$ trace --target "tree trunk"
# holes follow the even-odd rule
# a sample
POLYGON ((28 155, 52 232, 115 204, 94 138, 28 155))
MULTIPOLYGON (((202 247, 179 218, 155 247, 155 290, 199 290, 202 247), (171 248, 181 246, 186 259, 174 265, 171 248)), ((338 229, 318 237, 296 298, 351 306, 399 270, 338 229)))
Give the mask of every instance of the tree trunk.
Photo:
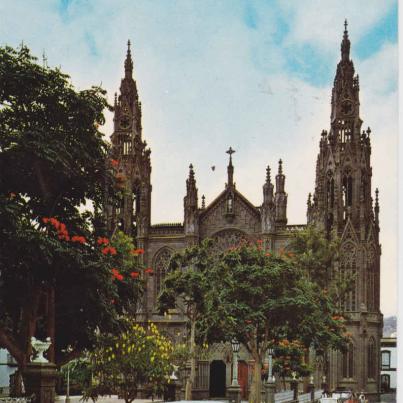
POLYGON ((185 400, 192 400, 192 391, 195 379, 196 369, 195 343, 196 320, 193 319, 191 322, 190 348, 191 362, 191 366, 190 375, 187 380, 186 384, 185 393, 185 400))
POLYGON ((253 375, 251 387, 251 391, 249 397, 249 403, 260 403, 262 394, 261 395, 262 390, 261 371, 262 367, 262 363, 260 357, 254 357, 255 360, 253 370, 253 375))

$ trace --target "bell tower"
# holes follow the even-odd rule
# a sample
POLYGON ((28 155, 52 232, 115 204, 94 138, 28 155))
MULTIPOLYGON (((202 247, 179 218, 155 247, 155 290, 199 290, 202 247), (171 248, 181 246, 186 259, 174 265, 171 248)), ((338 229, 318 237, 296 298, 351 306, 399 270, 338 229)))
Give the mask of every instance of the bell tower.
POLYGON ((108 229, 112 234, 117 228, 138 239, 138 247, 143 247, 148 234, 150 225, 151 193, 152 188, 150 180, 151 170, 150 156, 151 152, 146 143, 142 138, 141 107, 139 100, 136 82, 133 78, 133 64, 130 46, 130 41, 128 41, 127 55, 124 64, 125 75, 121 82, 119 96, 115 93, 114 108, 114 131, 111 137, 112 145, 108 163, 114 178, 113 182, 114 192, 117 197, 110 200, 110 204, 107 210, 107 219, 108 229))
POLYGON ((373 206, 371 184, 372 174, 371 159, 371 129, 361 131, 362 121, 360 117, 359 78, 355 74, 353 62, 350 58, 350 42, 346 21, 341 46, 341 59, 338 63, 332 91, 331 102, 330 131, 322 130, 316 166, 316 178, 314 195, 308 197, 307 224, 313 224, 324 230, 329 238, 337 236, 341 240, 339 260, 334 263, 333 276, 348 282, 349 286, 340 303, 340 309, 347 320, 347 329, 352 335, 349 351, 341 356, 332 353, 329 364, 332 369, 329 381, 331 389, 341 386, 376 394, 379 389, 379 357, 373 351, 379 351, 382 332, 382 317, 379 298, 380 280, 379 208, 377 189, 375 208, 373 206))

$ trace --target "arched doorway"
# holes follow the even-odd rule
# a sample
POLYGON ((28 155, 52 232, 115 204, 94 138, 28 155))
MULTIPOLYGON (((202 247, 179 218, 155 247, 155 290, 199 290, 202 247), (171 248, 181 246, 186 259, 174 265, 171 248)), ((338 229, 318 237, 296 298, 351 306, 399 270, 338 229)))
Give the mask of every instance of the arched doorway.
POLYGON ((220 360, 213 360, 210 365, 210 387, 209 391, 210 397, 225 397, 226 391, 226 366, 224 362, 220 360))

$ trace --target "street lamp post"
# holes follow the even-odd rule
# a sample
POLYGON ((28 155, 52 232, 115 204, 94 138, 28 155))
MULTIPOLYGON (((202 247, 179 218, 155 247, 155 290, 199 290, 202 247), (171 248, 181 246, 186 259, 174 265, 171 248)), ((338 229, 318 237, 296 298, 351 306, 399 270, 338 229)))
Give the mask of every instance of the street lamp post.
POLYGON ((69 394, 70 390, 70 361, 67 366, 67 382, 66 393, 66 397, 65 402, 68 403, 70 402, 70 398, 69 394))
POLYGON ((267 351, 268 355, 268 382, 272 382, 273 380, 272 369, 273 371, 273 361, 272 361, 274 349, 273 348, 269 348, 267 351))
POLYGON ((275 402, 274 398, 275 390, 275 383, 273 375, 273 364, 272 359, 274 351, 274 349, 270 347, 267 351, 268 371, 268 376, 267 381, 265 384, 265 403, 273 403, 275 402))
POLYGON ((241 403, 241 389, 238 383, 238 354, 240 347, 240 343, 235 338, 231 340, 231 344, 233 355, 233 367, 232 380, 231 384, 227 389, 227 396, 230 403, 241 403))
POLYGON ((238 381, 238 354, 240 347, 240 343, 235 339, 234 338, 231 342, 233 353, 233 371, 232 382, 232 386, 239 386, 238 381))

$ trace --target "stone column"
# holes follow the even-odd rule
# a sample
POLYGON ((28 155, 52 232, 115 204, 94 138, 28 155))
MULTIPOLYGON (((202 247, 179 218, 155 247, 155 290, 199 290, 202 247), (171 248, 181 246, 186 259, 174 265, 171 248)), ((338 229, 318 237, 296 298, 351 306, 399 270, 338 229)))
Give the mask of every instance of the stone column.
POLYGON ((265 403, 273 403, 275 402, 274 398, 275 390, 275 383, 271 376, 268 380, 264 385, 265 389, 265 403))
POLYGON ((310 381, 308 385, 307 392, 311 394, 311 401, 314 401, 315 387, 314 383, 313 376, 311 376, 310 381))
POLYGON ((27 396, 35 395, 34 403, 53 403, 55 400, 55 388, 57 373, 55 364, 51 363, 45 363, 31 362, 33 363, 28 363, 24 371, 24 381, 27 396))
POLYGON ((298 385, 299 383, 297 379, 292 379, 294 380, 290 381, 290 387, 292 391, 293 389, 294 394, 293 396, 293 400, 297 400, 298 398, 298 385))
POLYGON ((232 386, 227 387, 227 396, 230 403, 240 403, 241 401, 241 389, 239 385, 234 386, 230 385, 232 386))

